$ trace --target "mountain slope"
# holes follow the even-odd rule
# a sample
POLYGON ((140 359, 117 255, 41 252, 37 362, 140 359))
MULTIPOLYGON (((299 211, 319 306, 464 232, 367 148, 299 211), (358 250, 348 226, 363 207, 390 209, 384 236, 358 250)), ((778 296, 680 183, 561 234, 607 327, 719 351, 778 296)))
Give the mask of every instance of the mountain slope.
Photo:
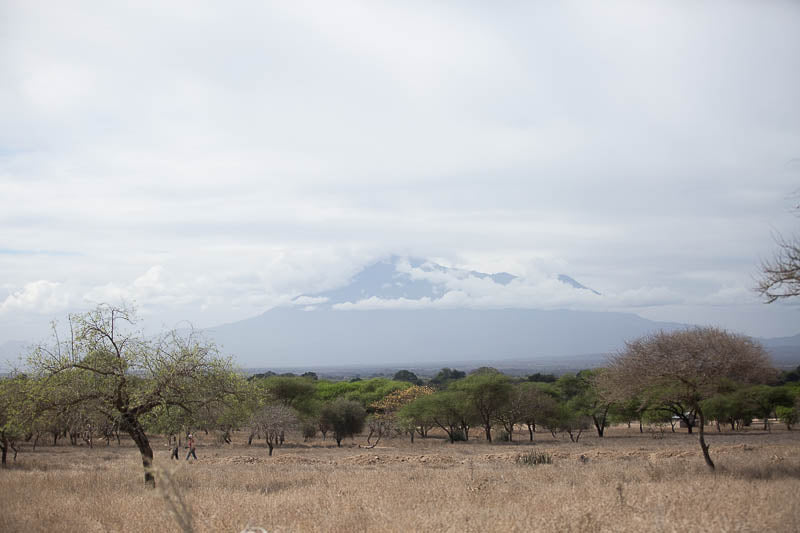
POLYGON ((676 329, 678 324, 652 322, 632 314, 576 311, 551 311, 516 309, 490 310, 455 309, 443 310, 426 309, 408 310, 341 311, 326 309, 307 311, 291 308, 275 308, 255 318, 211 329, 208 333, 244 366, 283 366, 368 363, 372 364, 434 361, 459 361, 475 359, 524 359, 540 357, 612 352, 623 347, 625 341, 659 329, 676 329))

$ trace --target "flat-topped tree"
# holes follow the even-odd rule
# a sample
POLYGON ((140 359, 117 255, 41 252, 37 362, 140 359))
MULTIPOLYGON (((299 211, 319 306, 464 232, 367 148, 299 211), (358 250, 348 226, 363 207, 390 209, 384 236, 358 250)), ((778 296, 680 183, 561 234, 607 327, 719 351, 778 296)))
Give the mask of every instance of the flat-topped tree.
POLYGON ((143 416, 158 408, 171 406, 191 414, 201 408, 221 401, 228 395, 237 393, 241 378, 233 372, 230 361, 220 357, 214 344, 206 341, 192 331, 185 333, 171 331, 149 339, 135 329, 136 319, 134 310, 127 307, 116 307, 104 304, 87 313, 68 315, 69 338, 61 339, 54 324, 52 344, 38 346, 30 357, 30 364, 41 376, 51 408, 60 409, 89 404, 109 418, 118 422, 122 430, 129 434, 139 449, 144 469, 145 484, 155 486, 152 470, 153 452, 143 425, 143 416))
POLYGON ((698 419, 699 441, 705 461, 709 468, 715 469, 704 436, 705 417, 701 403, 734 383, 763 383, 775 377, 775 372, 763 347, 746 336, 735 334, 716 328, 703 328, 699 327, 671 332, 659 332, 628 343, 625 350, 611 359, 608 371, 603 374, 603 383, 606 394, 619 399, 637 395, 646 396, 649 390, 669 391, 670 397, 661 399, 682 403, 695 412, 698 419))

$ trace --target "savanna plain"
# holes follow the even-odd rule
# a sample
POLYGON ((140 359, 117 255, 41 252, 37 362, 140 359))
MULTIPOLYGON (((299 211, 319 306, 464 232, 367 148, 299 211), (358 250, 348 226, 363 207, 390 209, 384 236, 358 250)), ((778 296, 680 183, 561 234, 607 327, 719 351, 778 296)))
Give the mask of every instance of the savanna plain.
POLYGON ((517 442, 489 444, 480 439, 452 444, 433 431, 427 439, 384 439, 373 449, 362 448, 366 435, 344 441, 339 449, 331 439, 305 442, 293 434, 270 458, 263 441, 247 445, 247 433, 235 434, 232 444, 219 444, 213 435, 200 435, 196 460, 170 461, 166 441, 154 439, 157 489, 144 488, 140 455, 131 441, 93 446, 23 446, 16 460, 0 473, 3 510, 0 514, 0 531, 238 532, 255 527, 271 532, 308 531, 344 532, 365 531, 800 531, 800 432, 774 427, 769 432, 757 427, 719 433, 709 425, 707 433, 717 470, 706 469, 696 438, 685 430, 639 432, 639 427, 609 427, 603 439, 585 432, 578 443, 537 432, 535 444, 527 441, 527 432, 514 436, 517 442), (549 465, 526 462, 530 457, 550 457, 549 465))

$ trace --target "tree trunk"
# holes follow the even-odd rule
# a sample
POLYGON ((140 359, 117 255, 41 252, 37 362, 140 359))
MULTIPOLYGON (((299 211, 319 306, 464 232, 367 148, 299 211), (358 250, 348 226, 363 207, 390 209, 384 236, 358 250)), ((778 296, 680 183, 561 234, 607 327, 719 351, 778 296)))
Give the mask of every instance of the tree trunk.
POLYGON ((605 426, 605 416, 601 419, 599 419, 593 415, 592 418, 598 434, 598 437, 603 437, 605 426))
POLYGON ((7 441, 4 437, 0 443, 0 448, 1 456, 0 465, 2 465, 2 467, 5 467, 7 462, 7 454, 8 446, 9 446, 7 441))
POLYGON ((144 481, 146 486, 150 488, 155 488, 155 479, 152 470, 153 452, 148 439, 137 417, 129 413, 122 414, 122 420, 124 428, 135 442, 140 453, 144 470, 144 481))
POLYGON ((486 424, 484 430, 485 428, 485 434, 487 442, 491 443, 492 442, 491 431, 491 426, 490 424, 486 424))
POLYGON ((715 470, 715 466, 709 455, 709 445, 705 441, 704 436, 704 432, 705 420, 702 411, 698 407, 697 413, 699 420, 699 440, 704 459, 707 465, 711 470, 715 470))
POLYGON ((533 426, 530 424, 528 424, 529 436, 530 442, 533 442, 534 440, 534 435, 533 426))
POLYGON ((269 450, 268 455, 271 457, 273 454, 273 443, 269 441, 267 442, 269 450))
POLYGON ((643 433, 643 424, 642 419, 639 419, 639 429, 640 433, 643 433))

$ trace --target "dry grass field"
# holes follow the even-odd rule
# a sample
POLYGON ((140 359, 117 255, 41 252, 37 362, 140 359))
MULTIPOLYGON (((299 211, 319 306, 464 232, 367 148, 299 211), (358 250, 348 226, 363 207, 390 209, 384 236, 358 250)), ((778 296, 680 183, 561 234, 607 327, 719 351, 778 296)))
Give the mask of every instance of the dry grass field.
POLYGON ((138 453, 131 443, 91 448, 66 446, 23 448, 16 462, 0 473, 2 504, 0 531, 157 532, 191 530, 199 532, 238 532, 253 525, 271 532, 308 531, 343 532, 370 531, 720 531, 800 531, 800 432, 748 430, 744 432, 719 434, 709 429, 711 452, 719 467, 714 474, 705 468, 695 436, 668 432, 659 440, 635 429, 612 428, 604 439, 586 433, 577 444, 542 433, 536 446, 525 442, 488 445, 481 440, 451 445, 438 438, 418 439, 413 445, 405 440, 389 440, 370 450, 356 447, 357 439, 338 449, 330 440, 284 445, 269 459, 263 441, 249 448, 241 434, 232 445, 212 445, 213 437, 201 435, 197 461, 172 463, 163 441, 155 440, 159 487, 155 490, 145 490, 138 453), (551 454, 552 464, 522 465, 516 457, 533 451, 551 454))

